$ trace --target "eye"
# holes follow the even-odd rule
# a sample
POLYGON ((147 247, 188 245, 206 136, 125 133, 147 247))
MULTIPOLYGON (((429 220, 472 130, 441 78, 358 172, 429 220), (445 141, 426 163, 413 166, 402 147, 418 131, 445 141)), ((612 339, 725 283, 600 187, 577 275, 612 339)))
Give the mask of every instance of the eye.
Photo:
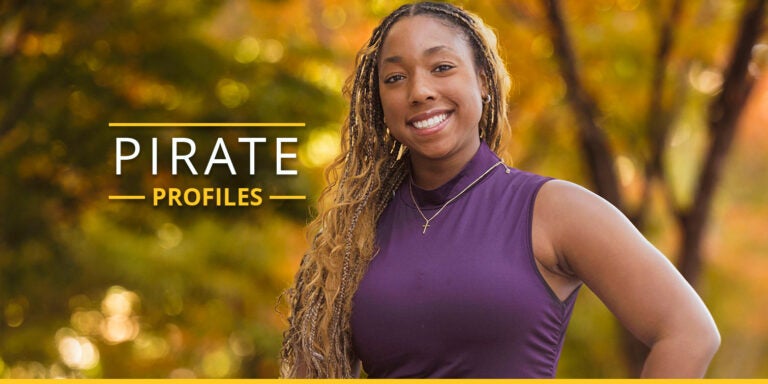
POLYGON ((384 79, 384 83, 389 84, 393 83, 400 80, 404 79, 404 76, 400 74, 396 74, 387 77, 384 79))
POLYGON ((455 66, 448 64, 441 64, 437 66, 436 66, 433 72, 445 72, 455 68, 455 66))

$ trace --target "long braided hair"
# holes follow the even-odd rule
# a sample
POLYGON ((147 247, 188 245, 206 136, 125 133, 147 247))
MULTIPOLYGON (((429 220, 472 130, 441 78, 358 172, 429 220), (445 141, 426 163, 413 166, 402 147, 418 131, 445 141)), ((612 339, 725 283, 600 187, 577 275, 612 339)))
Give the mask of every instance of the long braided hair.
POLYGON ((403 17, 422 15, 441 19, 461 33, 473 51, 475 68, 485 79, 490 101, 486 103, 478 126, 480 135, 494 151, 498 150, 502 134, 508 127, 506 97, 510 87, 509 77, 498 52, 496 35, 475 15, 451 4, 423 2, 402 6, 383 19, 356 58, 356 70, 345 84, 344 93, 350 100, 350 111, 342 127, 341 153, 326 171, 327 186, 320 196, 317 217, 309 224, 310 248, 304 256, 297 273, 294 286, 286 292, 290 298, 292 309, 281 352, 280 377, 343 378, 352 377, 355 358, 352 346, 349 320, 352 309, 352 297, 370 261, 376 253, 375 232, 378 219, 395 191, 410 171, 408 150, 390 136, 384 123, 378 83, 379 52, 390 28, 403 17))

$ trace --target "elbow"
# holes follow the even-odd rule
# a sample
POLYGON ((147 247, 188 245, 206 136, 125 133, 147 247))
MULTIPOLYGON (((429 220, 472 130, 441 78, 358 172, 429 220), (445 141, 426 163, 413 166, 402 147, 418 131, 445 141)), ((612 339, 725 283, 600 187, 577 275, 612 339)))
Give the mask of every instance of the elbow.
POLYGON ((721 337, 717 327, 713 320, 710 317, 707 321, 697 327, 691 327, 688 335, 689 347, 694 354, 699 356, 700 360, 708 365, 719 349, 721 344, 721 337))
POLYGON ((692 360, 697 362, 707 368, 720 347, 721 341, 721 337, 717 327, 711 316, 689 319, 687 326, 679 329, 679 345, 687 352, 685 352, 692 360))
POLYGON ((719 349, 721 344, 721 336, 717 327, 713 322, 711 327, 709 331, 707 331, 706 336, 702 339, 706 340, 703 349, 707 352, 710 359, 711 360, 719 349))
POLYGON ((690 352, 696 356, 708 365, 719 349, 721 344, 721 336, 716 323, 711 314, 708 310, 704 310, 693 316, 688 317, 687 320, 680 324, 688 344, 690 352))

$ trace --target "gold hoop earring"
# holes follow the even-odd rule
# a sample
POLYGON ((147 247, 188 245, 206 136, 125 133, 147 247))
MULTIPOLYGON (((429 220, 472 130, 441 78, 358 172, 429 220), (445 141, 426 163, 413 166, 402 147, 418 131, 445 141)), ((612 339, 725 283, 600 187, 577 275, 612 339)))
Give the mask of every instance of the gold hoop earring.
POLYGON ((491 99, 491 95, 489 94, 482 98, 482 102, 485 104, 486 104, 490 103, 491 99))

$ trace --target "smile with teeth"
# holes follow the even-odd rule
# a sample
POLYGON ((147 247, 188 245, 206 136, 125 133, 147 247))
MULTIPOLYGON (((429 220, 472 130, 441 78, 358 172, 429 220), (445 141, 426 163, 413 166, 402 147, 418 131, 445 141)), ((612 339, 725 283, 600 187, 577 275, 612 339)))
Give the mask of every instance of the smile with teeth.
POLYGON ((428 119, 418 121, 414 121, 412 124, 415 128, 420 129, 426 129, 434 127, 447 119, 449 113, 442 113, 442 114, 434 116, 428 119))

